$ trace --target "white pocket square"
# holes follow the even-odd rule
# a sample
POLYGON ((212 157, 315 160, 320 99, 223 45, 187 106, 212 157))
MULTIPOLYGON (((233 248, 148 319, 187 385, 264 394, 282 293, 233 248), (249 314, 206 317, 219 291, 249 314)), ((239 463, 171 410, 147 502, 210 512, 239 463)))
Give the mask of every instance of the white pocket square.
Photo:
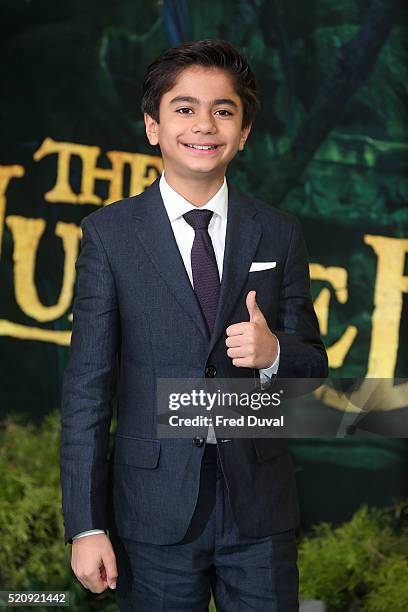
POLYGON ((249 272, 259 271, 274 268, 276 267, 276 261, 272 262, 253 262, 251 265, 249 272))

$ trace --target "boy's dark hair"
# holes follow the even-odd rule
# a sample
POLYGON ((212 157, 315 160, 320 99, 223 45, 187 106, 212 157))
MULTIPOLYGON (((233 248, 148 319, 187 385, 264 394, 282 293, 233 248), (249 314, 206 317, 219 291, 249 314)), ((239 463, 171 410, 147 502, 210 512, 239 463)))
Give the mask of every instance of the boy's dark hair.
POLYGON ((173 87, 181 71, 189 67, 197 65, 209 68, 215 67, 223 69, 231 76, 234 87, 243 104, 243 114, 242 129, 251 124, 260 107, 259 92, 257 80, 246 59, 231 45, 225 41, 214 39, 201 40, 183 43, 167 50, 158 57, 148 66, 143 84, 143 91, 141 107, 143 113, 147 113, 159 123, 159 107, 162 96, 173 87))

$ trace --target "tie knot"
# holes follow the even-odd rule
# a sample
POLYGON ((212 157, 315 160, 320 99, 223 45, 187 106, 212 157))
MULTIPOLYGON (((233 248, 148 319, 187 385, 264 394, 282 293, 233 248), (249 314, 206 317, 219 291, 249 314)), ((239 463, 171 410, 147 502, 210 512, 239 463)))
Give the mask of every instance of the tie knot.
POLYGON ((183 216, 186 221, 194 230, 203 229, 207 229, 210 221, 213 215, 213 211, 206 209, 202 210, 198 209, 196 210, 192 210, 184 214, 183 216))

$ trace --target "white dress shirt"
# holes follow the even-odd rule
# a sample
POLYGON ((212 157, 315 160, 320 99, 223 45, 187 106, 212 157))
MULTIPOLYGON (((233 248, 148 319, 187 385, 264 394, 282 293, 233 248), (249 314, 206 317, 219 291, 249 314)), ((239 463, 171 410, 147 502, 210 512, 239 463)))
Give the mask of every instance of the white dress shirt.
MULTIPOLYGON (((173 189, 167 182, 163 171, 159 184, 160 190, 165 208, 185 267, 192 286, 193 282, 191 259, 191 251, 195 235, 194 229, 184 220, 183 214, 197 208, 173 189)), ((224 182, 216 194, 204 205, 200 209, 208 209, 214 212, 209 224, 208 230, 213 246, 220 279, 221 283, 222 277, 227 222, 228 202, 228 186, 224 176, 224 182)), ((280 349, 278 341, 278 355, 274 363, 267 368, 260 369, 260 380, 266 382, 277 372, 279 365, 280 349)), ((210 426, 208 432, 207 443, 217 444, 214 428, 210 426)), ((96 529, 78 534, 72 539, 103 532, 105 531, 96 529)))

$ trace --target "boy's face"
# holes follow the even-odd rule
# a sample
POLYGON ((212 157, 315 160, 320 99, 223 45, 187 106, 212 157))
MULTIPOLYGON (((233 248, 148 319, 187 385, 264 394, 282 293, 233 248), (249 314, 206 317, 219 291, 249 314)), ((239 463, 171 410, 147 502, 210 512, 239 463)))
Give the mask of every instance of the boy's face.
POLYGON ((207 178, 212 179, 224 176, 228 164, 236 154, 238 150, 242 150, 250 131, 250 126, 242 130, 243 107, 242 102, 235 90, 229 74, 222 69, 193 66, 182 71, 172 89, 162 96, 159 109, 159 123, 145 113, 146 133, 151 145, 160 145, 166 176, 185 178, 207 178), (199 150, 198 146, 212 146, 199 150))

